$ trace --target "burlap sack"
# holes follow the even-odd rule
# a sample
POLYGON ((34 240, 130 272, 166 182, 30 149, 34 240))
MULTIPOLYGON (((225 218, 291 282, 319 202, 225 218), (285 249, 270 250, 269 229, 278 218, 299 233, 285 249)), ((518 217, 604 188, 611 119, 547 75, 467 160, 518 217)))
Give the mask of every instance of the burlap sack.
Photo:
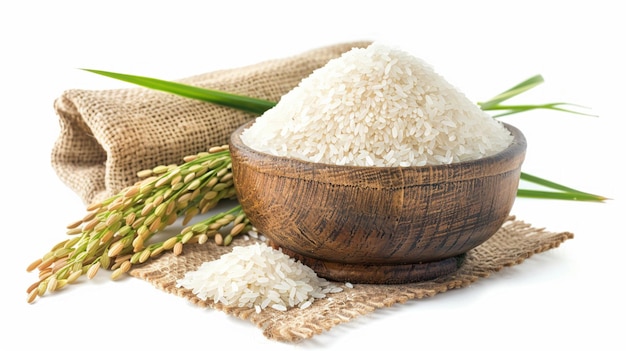
POLYGON ((200 307, 216 309, 250 322, 259 329, 268 339, 285 342, 297 342, 311 338, 338 325, 380 309, 410 300, 426 298, 453 289, 466 287, 479 279, 488 277, 506 267, 519 264, 531 256, 557 247, 566 240, 573 238, 573 234, 568 232, 557 233, 534 227, 511 216, 493 237, 478 247, 469 252, 463 264, 456 272, 433 280, 417 283, 397 285, 381 285, 357 284, 351 289, 346 288, 343 292, 329 295, 330 298, 316 300, 308 309, 293 308, 283 313, 268 308, 257 314, 253 308, 243 308, 228 306, 198 299, 190 290, 176 287, 176 281, 184 276, 186 272, 196 270, 203 262, 218 259, 221 255, 230 251, 234 245, 250 245, 253 241, 235 240, 229 247, 217 246, 213 243, 186 246, 183 255, 178 256, 168 253, 153 261, 130 271, 131 275, 151 283, 165 292, 175 294, 188 300, 200 307))
MULTIPOLYGON (((210 147, 227 143, 230 134, 253 115, 229 108, 139 87, 127 89, 107 90, 67 90, 57 99, 54 106, 60 121, 60 134, 52 150, 52 165, 61 180, 86 203, 103 200, 137 181, 136 172, 162 164, 180 163, 184 156, 204 151, 210 147)), ((304 78, 329 61, 354 47, 366 47, 370 42, 350 42, 313 49, 294 56, 266 61, 243 67, 207 73, 179 80, 186 84, 274 101, 295 87, 304 78)))

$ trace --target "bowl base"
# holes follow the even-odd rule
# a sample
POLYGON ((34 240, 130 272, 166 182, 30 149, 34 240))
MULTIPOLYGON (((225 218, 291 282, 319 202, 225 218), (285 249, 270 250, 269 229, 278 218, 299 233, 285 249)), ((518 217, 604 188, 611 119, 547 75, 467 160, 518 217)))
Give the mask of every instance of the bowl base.
POLYGON ((341 282, 347 282, 361 284, 402 284, 419 282, 429 280, 455 272, 461 265, 465 257, 465 253, 460 255, 437 261, 421 263, 405 264, 350 264, 335 262, 325 261, 305 256, 279 246, 268 240, 268 245, 276 249, 281 249, 282 252, 308 266, 316 272, 318 276, 329 280, 341 282))

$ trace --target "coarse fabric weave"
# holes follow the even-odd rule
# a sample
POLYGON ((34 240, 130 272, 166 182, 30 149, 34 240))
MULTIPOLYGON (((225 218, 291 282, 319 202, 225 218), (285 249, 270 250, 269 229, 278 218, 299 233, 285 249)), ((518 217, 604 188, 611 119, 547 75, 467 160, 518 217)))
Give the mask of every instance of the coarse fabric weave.
POLYGON ((318 299, 307 309, 293 308, 283 312, 267 308, 256 314, 255 308, 241 308, 199 299, 191 290, 176 287, 177 280, 183 278, 186 272, 196 270, 204 262, 215 260, 232 249, 235 245, 248 245, 257 241, 234 240, 230 247, 218 246, 211 242, 201 245, 192 245, 186 246, 182 255, 176 256, 171 253, 165 254, 157 259, 130 271, 131 275, 147 281, 163 291, 182 297, 202 308, 212 308, 251 322, 255 326, 269 339, 284 342, 296 343, 316 336, 336 326, 377 310, 416 299, 421 299, 451 290, 466 287, 482 278, 486 278, 506 267, 520 264, 531 256, 557 247, 565 241, 574 237, 571 232, 552 232, 537 228, 511 216, 494 236, 481 245, 469 252, 461 267, 456 272, 432 280, 416 283, 393 285, 375 284, 354 284, 354 288, 344 288, 344 292, 329 294, 330 298, 318 299))
MULTIPOLYGON (((100 90, 68 90, 55 100, 54 107, 59 119, 61 129, 52 151, 51 160, 53 168, 61 180, 87 204, 106 199, 138 181, 137 172, 160 165, 177 164, 186 156, 206 151, 211 147, 226 144, 231 133, 238 127, 255 116, 235 109, 145 88, 139 87, 124 89, 100 90)), ((200 87, 263 99, 276 102, 303 79, 332 59, 355 47, 367 47, 371 42, 359 41, 331 45, 313 49, 288 57, 270 60, 243 67, 211 72, 177 80, 183 83, 200 87)))

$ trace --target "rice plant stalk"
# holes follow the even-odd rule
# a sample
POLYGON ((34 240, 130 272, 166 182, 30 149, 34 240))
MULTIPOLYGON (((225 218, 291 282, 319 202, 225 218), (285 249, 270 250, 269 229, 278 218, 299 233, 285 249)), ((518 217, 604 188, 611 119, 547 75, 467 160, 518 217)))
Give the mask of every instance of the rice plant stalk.
POLYGON ((39 271, 38 279, 27 288, 28 302, 32 304, 38 297, 61 289, 75 282, 85 274, 89 280, 94 278, 100 269, 112 270, 111 278, 116 281, 134 265, 143 263, 168 251, 173 251, 175 255, 181 255, 185 244, 196 243, 203 244, 213 237, 217 245, 228 245, 240 232, 248 232, 252 227, 239 205, 193 224, 189 224, 199 214, 203 214, 214 208, 222 199, 234 199, 236 195, 232 177, 231 160, 228 145, 212 148, 207 152, 186 157, 181 165, 157 166, 151 169, 138 172, 138 176, 143 179, 102 201, 89 205, 83 217, 67 225, 67 234, 71 237, 56 244, 47 253, 33 261, 27 268, 28 272, 39 271), (180 217, 185 228, 177 234, 161 240, 154 236, 176 222, 180 217))

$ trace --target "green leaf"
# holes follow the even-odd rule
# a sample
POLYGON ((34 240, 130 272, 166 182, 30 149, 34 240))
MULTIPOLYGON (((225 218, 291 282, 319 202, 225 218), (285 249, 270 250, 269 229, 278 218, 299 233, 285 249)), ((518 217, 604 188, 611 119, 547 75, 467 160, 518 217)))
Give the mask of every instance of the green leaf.
POLYGON ((589 116, 594 117, 598 116, 573 110, 560 107, 563 106, 573 106, 582 108, 586 108, 585 107, 578 105, 567 103, 546 103, 548 104, 530 105, 498 105, 490 107, 489 110, 493 111, 500 110, 506 110, 506 112, 494 115, 492 117, 496 118, 505 116, 517 113, 529 111, 535 109, 545 109, 566 112, 574 114, 589 116))
POLYGON ((518 189, 517 194, 518 197, 541 199, 564 200, 578 201, 597 202, 604 202, 608 198, 601 197, 594 195, 583 193, 557 192, 544 191, 538 190, 522 189, 518 189))
POLYGON ((536 75, 501 93, 489 100, 485 102, 479 102, 478 105, 484 110, 489 110, 502 102, 520 94, 531 89, 545 81, 541 75, 536 75))
MULTIPOLYGON (((606 197, 581 191, 573 188, 562 185, 546 179, 523 172, 521 172, 520 179, 527 182, 536 184, 550 189, 559 190, 559 193, 548 193, 551 194, 558 194, 553 196, 561 197, 565 196, 569 197, 573 200, 579 200, 583 199, 585 200, 602 202, 609 199, 606 197)), ((544 194, 546 193, 541 191, 538 193, 544 194)))
POLYGON ((148 88, 200 100, 238 109, 247 112, 259 115, 273 107, 277 103, 269 101, 215 90, 211 90, 170 81, 140 76, 90 69, 83 69, 83 70, 124 81, 148 88))
POLYGON ((546 109, 571 113, 581 115, 597 117, 595 115, 564 108, 563 106, 577 107, 584 108, 583 106, 562 102, 541 104, 519 105, 501 105, 502 102, 529 90, 544 82, 542 75, 535 75, 489 100, 485 102, 479 102, 478 105, 483 111, 506 111, 502 113, 491 116, 496 118, 537 109, 546 109))

